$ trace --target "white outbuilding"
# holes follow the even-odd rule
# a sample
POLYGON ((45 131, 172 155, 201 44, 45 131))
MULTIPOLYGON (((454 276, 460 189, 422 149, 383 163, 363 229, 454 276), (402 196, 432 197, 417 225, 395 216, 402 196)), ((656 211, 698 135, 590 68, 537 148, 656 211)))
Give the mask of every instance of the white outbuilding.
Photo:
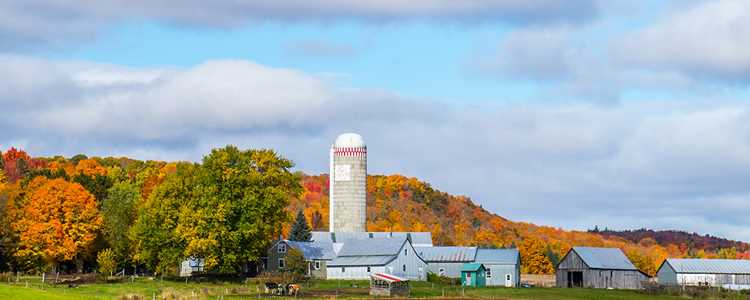
POLYGON ((405 238, 372 238, 352 241, 343 244, 335 259, 329 262, 327 266, 327 279, 370 279, 371 275, 377 273, 390 274, 412 280, 426 280, 426 263, 417 253, 409 240, 405 238))
POLYGON ((693 286, 703 286, 720 287, 737 290, 750 289, 750 260, 722 259, 678 259, 672 258, 664 261, 657 272, 658 279, 658 283, 662 285, 693 286))

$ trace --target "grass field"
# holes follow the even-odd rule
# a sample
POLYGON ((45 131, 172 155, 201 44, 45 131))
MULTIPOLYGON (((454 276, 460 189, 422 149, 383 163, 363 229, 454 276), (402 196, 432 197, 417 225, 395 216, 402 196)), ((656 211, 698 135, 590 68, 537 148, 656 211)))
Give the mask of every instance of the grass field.
MULTIPOLYGON (((145 299, 164 299, 246 299, 271 298, 259 293, 259 286, 255 284, 225 283, 197 283, 141 279, 132 283, 88 284, 72 288, 60 286, 43 286, 38 283, 32 283, 27 287, 25 283, 11 285, 6 283, 0 284, 0 299, 36 300, 41 299, 66 300, 81 299, 122 299, 126 295, 138 295, 145 299)), ((412 298, 433 298, 456 299, 460 298, 477 299, 501 299, 578 300, 582 299, 599 300, 652 300, 685 299, 677 297, 648 295, 633 291, 578 289, 531 288, 522 289, 500 288, 464 288, 453 286, 438 286, 423 282, 412 282, 412 298)), ((303 284, 303 297, 308 299, 355 298, 368 298, 367 281, 313 281, 303 284)), ((272 297, 278 299, 282 297, 272 297)))

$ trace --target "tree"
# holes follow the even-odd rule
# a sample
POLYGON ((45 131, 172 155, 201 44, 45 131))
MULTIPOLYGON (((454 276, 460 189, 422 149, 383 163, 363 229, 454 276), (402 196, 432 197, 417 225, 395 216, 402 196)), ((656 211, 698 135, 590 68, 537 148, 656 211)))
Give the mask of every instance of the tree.
POLYGON ((107 198, 108 189, 112 187, 113 183, 111 179, 108 176, 99 174, 91 175, 87 175, 83 173, 79 173, 74 176, 72 181, 78 183, 95 196, 96 200, 100 202, 107 198))
POLYGON ((290 233, 289 240, 296 241, 300 241, 307 242, 311 241, 312 235, 306 219, 302 211, 303 210, 299 210, 292 228, 290 233))
POLYGON ((532 237, 526 237, 519 246, 519 250, 522 260, 522 272, 532 274, 550 274, 554 271, 554 267, 547 256, 545 254, 546 248, 542 240, 532 237))
POLYGON ((114 253, 111 249, 104 249, 98 253, 97 258, 97 262, 99 266, 99 272, 103 274, 109 274, 111 277, 117 267, 117 260, 114 253))
POLYGON ((38 177, 29 184, 31 192, 22 210, 20 218, 13 226, 20 238, 21 248, 18 253, 21 256, 35 256, 43 258, 47 262, 56 263, 78 259, 91 247, 103 222, 98 210, 94 197, 78 184, 59 179, 50 180, 43 177, 38 177))
POLYGON ((289 248, 286 255, 285 260, 286 264, 284 270, 295 275, 300 276, 305 275, 307 268, 307 262, 304 257, 304 254, 300 250, 293 248, 289 248))
POLYGON ((114 185, 108 192, 108 196, 102 203, 102 214, 104 221, 103 233, 105 239, 108 243, 114 256, 120 261, 129 258, 130 246, 130 242, 128 238, 128 232, 135 221, 136 215, 136 204, 140 198, 139 189, 135 184, 125 182, 121 182, 114 185))

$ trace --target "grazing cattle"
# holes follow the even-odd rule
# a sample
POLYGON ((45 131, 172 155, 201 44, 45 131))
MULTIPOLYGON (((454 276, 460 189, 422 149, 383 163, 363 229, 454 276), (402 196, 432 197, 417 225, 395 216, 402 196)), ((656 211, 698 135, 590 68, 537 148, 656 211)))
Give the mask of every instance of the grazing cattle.
POLYGON ((296 284, 289 284, 287 287, 288 295, 290 296, 294 296, 296 297, 300 291, 301 288, 300 285, 296 284))
POLYGON ((265 293, 268 294, 276 293, 278 291, 279 285, 279 284, 271 282, 267 282, 264 284, 265 288, 265 293))

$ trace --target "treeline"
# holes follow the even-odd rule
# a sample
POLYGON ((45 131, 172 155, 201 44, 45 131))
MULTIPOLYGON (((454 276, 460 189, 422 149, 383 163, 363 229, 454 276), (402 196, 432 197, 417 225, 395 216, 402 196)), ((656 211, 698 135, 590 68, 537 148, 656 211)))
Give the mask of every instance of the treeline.
MULTIPOLYGON (((328 175, 313 176, 290 172, 293 163, 270 150, 242 150, 229 146, 211 151, 199 164, 183 162, 140 161, 127 158, 89 158, 84 155, 70 157, 33 158, 21 150, 11 149, 2 153, 0 179, 0 270, 40 271, 55 269, 65 271, 91 270, 106 265, 115 265, 102 272, 116 268, 131 268, 165 274, 175 273, 181 260, 191 257, 205 259, 207 270, 215 272, 238 272, 245 262, 253 261, 263 255, 269 243, 281 233, 289 233, 291 226, 290 216, 301 211, 313 230, 328 230, 328 175)), ((746 244, 707 243, 693 236, 676 235, 669 238, 639 233, 622 235, 611 232, 566 231, 559 228, 510 221, 487 211, 467 197, 444 193, 417 179, 398 175, 369 175, 367 181, 367 225, 369 231, 431 231, 436 245, 470 245, 484 247, 517 247, 522 255, 522 272, 537 274, 550 274, 559 260, 572 246, 620 247, 639 269, 653 275, 666 257, 701 257, 750 258, 746 244)))
POLYGON ((187 258, 204 258, 207 270, 225 273, 240 272, 247 262, 257 261, 273 238, 278 235, 289 217, 285 210, 290 198, 301 192, 299 175, 291 172, 292 162, 269 150, 240 150, 232 146, 214 150, 199 163, 142 161, 125 158, 89 158, 83 155, 73 157, 33 158, 23 151, 12 148, 2 154, 0 182, 0 271, 40 272, 44 271, 83 272, 98 268, 109 273, 120 267, 147 270, 158 274, 176 274, 181 261, 187 258))
POLYGON ((717 252, 723 249, 733 248, 739 252, 745 252, 750 251, 750 244, 709 235, 703 235, 681 231, 671 230, 664 230, 658 231, 646 229, 615 231, 607 229, 601 231, 596 226, 591 232, 600 234, 607 237, 612 236, 620 237, 636 243, 648 243, 650 239, 655 241, 660 244, 666 245, 671 244, 677 245, 696 256, 700 250, 708 251, 708 253, 717 252))
MULTIPOLYGON (((417 179, 396 175, 386 176, 368 175, 367 208, 368 231, 431 231, 436 245, 461 245, 487 247, 517 247, 522 254, 522 272, 537 274, 551 274, 558 261, 574 246, 618 247, 622 249, 638 268, 653 276, 663 260, 668 257, 750 258, 746 243, 736 242, 732 245, 709 243, 702 243, 700 239, 690 239, 680 240, 666 239, 659 241, 649 237, 632 241, 617 235, 598 232, 573 231, 521 222, 510 221, 487 211, 464 196, 454 196, 435 189, 428 184, 417 179), (702 248, 710 245, 723 245, 728 247, 702 248)), ((328 175, 303 176, 302 183, 304 190, 301 196, 292 200, 289 207, 290 211, 304 210, 306 216, 316 230, 328 230, 328 175)))

